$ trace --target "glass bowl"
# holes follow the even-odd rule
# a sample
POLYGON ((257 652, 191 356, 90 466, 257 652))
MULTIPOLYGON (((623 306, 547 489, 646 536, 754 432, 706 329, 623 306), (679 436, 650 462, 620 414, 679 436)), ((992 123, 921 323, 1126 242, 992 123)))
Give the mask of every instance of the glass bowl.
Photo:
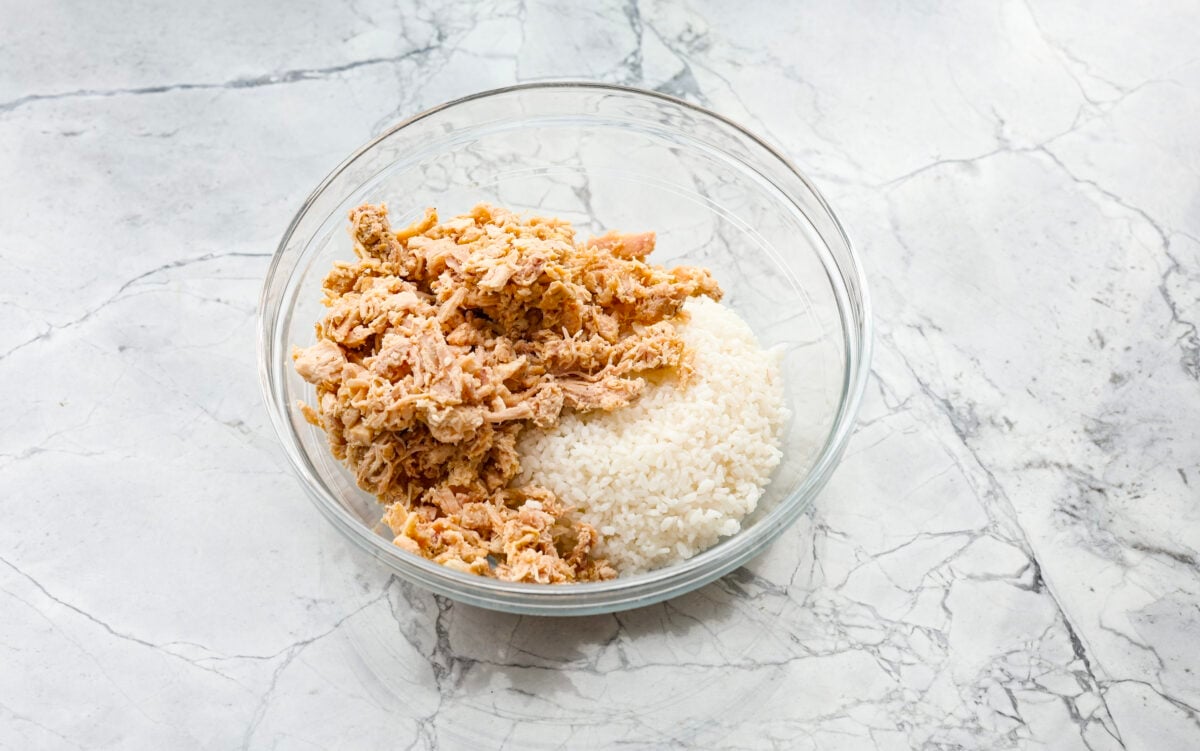
POLYGON ((313 191, 285 232, 270 267, 260 303, 259 360, 265 398, 271 420, 289 458, 316 506, 341 532, 403 578, 450 598, 485 608, 528 614, 575 615, 615 611, 654 603, 698 588, 752 559, 804 512, 829 478, 849 438, 869 369, 871 329, 864 275, 845 232, 822 196, 781 154, 739 125, 694 105, 653 92, 589 83, 538 83, 485 92, 436 107, 394 127, 350 156, 313 191), (314 325, 323 315, 321 283, 334 260, 354 258, 346 227, 348 210, 364 202, 387 202, 393 227, 403 227, 432 205, 448 218, 481 202, 570 219, 582 235, 610 230, 658 232, 655 263, 701 265, 710 268, 727 294, 724 300, 748 322, 763 346, 781 348, 786 399, 792 415, 783 438, 783 458, 754 513, 744 519, 741 531, 690 559, 650 572, 607 581, 559 585, 518 584, 460 573, 399 549, 380 520, 383 509, 330 453, 323 431, 308 424, 295 407, 297 400, 313 401, 313 390, 291 368, 291 348, 314 342, 314 325))

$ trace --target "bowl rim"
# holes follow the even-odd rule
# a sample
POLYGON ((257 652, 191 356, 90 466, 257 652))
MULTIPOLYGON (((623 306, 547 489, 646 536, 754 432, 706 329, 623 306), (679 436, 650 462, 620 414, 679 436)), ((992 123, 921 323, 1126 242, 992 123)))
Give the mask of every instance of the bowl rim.
MULTIPOLYGON (((874 341, 870 298, 862 262, 844 226, 820 190, 781 151, 739 123, 708 108, 662 92, 624 85, 582 80, 539 80, 479 91, 436 105, 394 124, 352 152, 327 174, 304 200, 284 232, 268 267, 259 301, 257 355, 262 393, 273 428, 295 472, 302 478, 306 493, 324 516, 361 547, 402 574, 418 574, 417 581, 435 591, 485 607, 546 614, 563 613, 608 612, 657 602, 710 582, 750 560, 772 542, 805 511, 826 484, 848 443, 869 375, 874 341), (854 317, 843 307, 857 303, 860 340, 857 353, 847 340, 842 392, 832 429, 800 485, 755 525, 750 535, 735 534, 688 559, 655 570, 604 581, 552 585, 511 582, 459 572, 397 548, 350 514, 329 490, 305 452, 289 418, 282 387, 276 395, 273 360, 275 331, 280 309, 271 310, 273 282, 296 229, 319 197, 348 167, 398 131, 437 114, 468 103, 521 91, 575 89, 639 96, 669 103, 722 123, 766 152, 802 183, 827 216, 846 248, 845 268, 839 258, 834 262, 845 286, 850 279, 858 293, 858 300, 837 298, 843 338, 849 339, 854 317), (638 594, 632 602, 606 601, 604 596, 631 592, 638 594), (589 603, 564 602, 582 597, 597 600, 589 603), (470 591, 459 591, 454 584, 470 591)), ((788 191, 780 191, 792 204, 796 203, 788 191)))

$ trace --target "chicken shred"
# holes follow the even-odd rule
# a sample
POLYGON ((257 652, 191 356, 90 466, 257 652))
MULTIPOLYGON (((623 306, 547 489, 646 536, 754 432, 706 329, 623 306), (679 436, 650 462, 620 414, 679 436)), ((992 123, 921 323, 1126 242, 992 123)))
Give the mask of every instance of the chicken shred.
POLYGON ((513 581, 549 583, 607 579, 617 575, 612 566, 592 554, 599 535, 545 488, 512 486, 520 468, 516 439, 525 426, 552 427, 564 408, 585 411, 620 409, 639 396, 649 372, 667 372, 686 379, 691 362, 676 328, 686 298, 702 294, 719 300, 722 292, 707 270, 691 267, 664 269, 643 260, 654 250, 655 234, 607 234, 579 242, 570 223, 552 218, 526 217, 482 203, 466 214, 442 223, 433 209, 404 229, 392 231, 385 206, 365 204, 349 212, 357 261, 335 263, 323 284, 327 314, 316 327, 316 344, 293 352, 296 373, 317 388, 315 405, 299 404, 303 416, 326 432, 333 454, 354 470, 358 484, 387 506, 384 518, 398 546, 456 570, 513 581))

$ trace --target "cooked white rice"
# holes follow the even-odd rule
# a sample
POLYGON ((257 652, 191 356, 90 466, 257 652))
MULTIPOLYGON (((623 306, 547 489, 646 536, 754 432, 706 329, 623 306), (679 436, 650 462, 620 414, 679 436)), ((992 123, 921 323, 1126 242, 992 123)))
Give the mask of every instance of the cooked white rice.
POLYGON ((702 297, 686 304, 692 320, 679 329, 694 355, 695 378, 683 389, 673 381, 650 385, 635 403, 610 413, 564 414, 557 427, 546 432, 527 428, 519 444, 522 468, 520 481, 541 484, 578 509, 583 520, 593 525, 602 537, 595 553, 610 560, 622 575, 656 568, 690 557, 740 530, 740 520, 753 510, 782 454, 777 446, 787 416, 776 354, 762 349, 745 322, 729 308, 702 297))

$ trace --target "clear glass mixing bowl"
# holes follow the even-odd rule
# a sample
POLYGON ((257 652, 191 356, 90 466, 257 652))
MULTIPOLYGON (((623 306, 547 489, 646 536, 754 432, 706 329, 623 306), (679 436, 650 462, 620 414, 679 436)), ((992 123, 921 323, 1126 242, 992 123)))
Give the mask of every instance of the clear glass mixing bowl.
POLYGON ((829 478, 849 438, 869 368, 871 329, 864 275, 845 232, 822 196, 782 155, 737 124, 694 105, 657 93, 597 84, 557 83, 518 86, 475 95, 434 108, 390 129, 344 161, 315 189, 286 230, 269 270, 260 305, 259 359, 265 398, 275 430, 316 507, 347 537, 404 578, 454 599, 486 608, 529 614, 570 615, 615 611, 654 603, 696 589, 750 560, 802 514, 829 478), (658 235, 655 263, 703 265, 711 269, 726 292, 726 300, 749 324, 765 347, 781 346, 786 394, 792 417, 783 440, 784 457, 755 512, 744 521, 742 531, 688 560, 654 571, 604 582, 563 585, 517 584, 459 573, 398 549, 380 520, 383 509, 330 454, 323 432, 307 423, 294 406, 297 400, 313 400, 312 388, 291 369, 291 347, 313 342, 313 325, 323 315, 321 283, 334 260, 354 258, 345 220, 350 208, 368 202, 387 202, 393 226, 403 226, 434 205, 445 218, 483 201, 572 220, 582 232, 654 230, 658 235))

